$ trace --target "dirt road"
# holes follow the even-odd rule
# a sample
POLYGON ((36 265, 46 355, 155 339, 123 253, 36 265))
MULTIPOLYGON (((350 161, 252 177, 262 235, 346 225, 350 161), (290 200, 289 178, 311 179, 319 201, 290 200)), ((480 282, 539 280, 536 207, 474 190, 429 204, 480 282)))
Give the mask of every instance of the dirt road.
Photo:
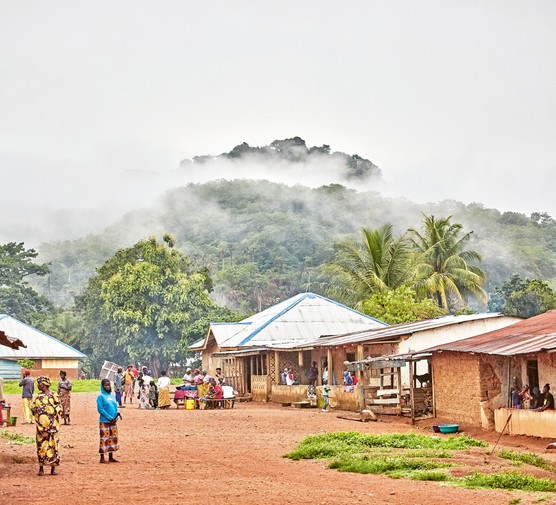
MULTIPOLYGON (((187 503, 198 504, 357 504, 361 503, 414 505, 467 504, 508 504, 511 500, 520 499, 520 504, 533 503, 542 495, 531 493, 461 489, 430 482, 418 482, 381 476, 342 473, 328 469, 325 461, 292 461, 282 457, 308 435, 331 431, 355 431, 381 433, 401 432, 416 429, 400 421, 361 423, 338 419, 334 413, 286 408, 272 404, 240 403, 234 410, 190 411, 172 409, 167 411, 141 411, 134 406, 122 410, 123 421, 119 423, 121 449, 116 455, 121 463, 100 465, 98 461, 98 418, 94 394, 74 394, 72 398, 72 426, 62 426, 60 435, 62 460, 58 476, 37 477, 35 445, 13 446, 0 439, 0 504, 66 504, 145 503, 150 505, 187 503)), ((547 441, 505 437, 502 443, 541 451, 547 441)), ((9 430, 34 437, 34 426, 23 425, 9 430)), ((13 415, 22 415, 18 397, 8 395, 8 400, 16 407, 13 415)), ((490 442, 496 438, 496 434, 489 434, 490 442)))

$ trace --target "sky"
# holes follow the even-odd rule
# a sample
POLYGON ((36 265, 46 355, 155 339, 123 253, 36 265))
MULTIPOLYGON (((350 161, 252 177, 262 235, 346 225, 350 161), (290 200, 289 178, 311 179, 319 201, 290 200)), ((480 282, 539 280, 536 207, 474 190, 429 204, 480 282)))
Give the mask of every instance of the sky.
MULTIPOLYGON (((205 2, 122 0, 117 2, 61 0, 45 2, 0 0, 0 184, 3 190, 0 205, 0 240, 34 240, 37 225, 45 229, 40 239, 48 239, 48 221, 64 220, 68 237, 91 230, 130 208, 147 205, 171 186, 187 182, 188 176, 178 170, 180 160, 199 155, 220 154, 243 142, 259 147, 277 139, 300 136, 310 145, 328 144, 335 150, 368 158, 381 168, 385 182, 382 192, 423 202, 449 199, 526 213, 543 210, 556 217, 556 200, 553 196, 556 166, 556 1, 397 1, 355 0, 344 2, 321 0, 209 1, 205 2)), ((266 177, 278 179, 284 174, 271 174, 266 177)))

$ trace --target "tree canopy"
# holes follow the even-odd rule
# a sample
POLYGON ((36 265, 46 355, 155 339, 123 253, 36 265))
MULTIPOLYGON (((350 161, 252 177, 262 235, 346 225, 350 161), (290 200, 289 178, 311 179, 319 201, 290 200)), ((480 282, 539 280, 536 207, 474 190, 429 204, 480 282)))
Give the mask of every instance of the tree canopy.
POLYGON ((83 320, 81 342, 88 343, 92 359, 98 364, 104 359, 121 362, 130 360, 148 363, 155 371, 182 359, 192 339, 201 338, 206 330, 207 317, 227 319, 234 315, 228 311, 216 307, 210 299, 207 287, 212 285, 206 269, 192 270, 190 258, 173 247, 173 239, 160 243, 152 238, 137 243, 132 247, 120 250, 97 270, 97 274, 89 282, 88 288, 77 299, 76 310, 83 320), (203 321, 202 333, 195 334, 191 329, 202 330, 198 326, 199 321, 203 321))
POLYGON ((28 279, 33 276, 46 276, 49 272, 49 266, 45 264, 38 264, 33 261, 39 254, 33 249, 26 249, 23 243, 11 242, 0 246, 0 313, 5 313, 29 324, 35 324, 43 318, 48 311, 52 309, 52 305, 45 297, 38 294, 29 283, 28 279))

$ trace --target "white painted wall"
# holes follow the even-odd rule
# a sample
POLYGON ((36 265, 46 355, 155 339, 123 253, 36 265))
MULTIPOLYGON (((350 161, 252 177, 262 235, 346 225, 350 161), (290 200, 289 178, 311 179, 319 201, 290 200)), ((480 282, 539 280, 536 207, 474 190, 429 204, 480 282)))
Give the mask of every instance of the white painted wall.
MULTIPOLYGON (((433 346, 453 342, 492 331, 508 326, 522 320, 519 318, 507 316, 463 322, 445 327, 427 330, 416 333, 400 343, 398 346, 397 354, 403 354, 424 350, 433 346)), ((427 360, 421 360, 417 366, 417 374, 421 375, 428 371, 427 360)), ((409 386, 409 366, 405 366, 402 370, 402 384, 409 386)))

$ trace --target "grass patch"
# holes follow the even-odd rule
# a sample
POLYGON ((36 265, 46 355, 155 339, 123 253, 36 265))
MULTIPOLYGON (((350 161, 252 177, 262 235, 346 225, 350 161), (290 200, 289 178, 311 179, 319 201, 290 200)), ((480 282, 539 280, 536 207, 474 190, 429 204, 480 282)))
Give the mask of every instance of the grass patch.
MULTIPOLYGON (((100 389, 100 380, 96 379, 89 379, 85 380, 78 380, 72 381, 72 393, 99 393, 100 389)), ((4 384, 4 394, 16 394, 21 395, 22 388, 19 385, 19 381, 6 381, 4 384)), ((51 389, 53 391, 57 391, 58 384, 58 380, 52 380, 51 389)), ((35 394, 39 393, 35 383, 35 394)))
POLYGON ((529 491, 552 492, 556 492, 556 482, 548 478, 538 478, 530 475, 526 475, 518 472, 514 472, 491 474, 483 474, 479 472, 474 472, 471 476, 463 477, 460 481, 463 486, 470 488, 484 488, 495 489, 516 490, 529 491))
POLYGON ((518 464, 526 464, 552 472, 556 472, 556 469, 551 462, 542 457, 532 453, 525 453, 517 452, 510 450, 503 450, 498 453, 499 457, 506 459, 518 464))
POLYGON ((418 450, 430 449, 435 450, 462 450, 474 447, 488 447, 487 443, 463 435, 446 437, 437 437, 412 433, 383 435, 371 434, 364 434, 356 432, 342 432, 338 433, 331 433, 309 436, 301 442, 296 450, 284 456, 294 460, 307 459, 329 459, 352 454, 364 453, 373 448, 403 449, 418 450))
POLYGON ((409 477, 413 480, 426 481, 439 481, 444 482, 453 480, 453 477, 448 473, 444 471, 426 470, 422 470, 420 471, 416 471, 412 473, 409 477))
POLYGON ((32 444, 35 443, 35 439, 30 437, 25 436, 18 433, 11 433, 4 430, 0 430, 0 437, 9 441, 11 444, 16 445, 32 444))
POLYGON ((431 470, 441 468, 446 468, 452 465, 448 463, 441 463, 431 460, 410 459, 403 456, 385 457, 380 458, 364 456, 360 457, 343 458, 332 462, 328 468, 336 469, 340 471, 367 474, 384 474, 389 475, 394 473, 401 477, 416 471, 423 470, 431 470))

